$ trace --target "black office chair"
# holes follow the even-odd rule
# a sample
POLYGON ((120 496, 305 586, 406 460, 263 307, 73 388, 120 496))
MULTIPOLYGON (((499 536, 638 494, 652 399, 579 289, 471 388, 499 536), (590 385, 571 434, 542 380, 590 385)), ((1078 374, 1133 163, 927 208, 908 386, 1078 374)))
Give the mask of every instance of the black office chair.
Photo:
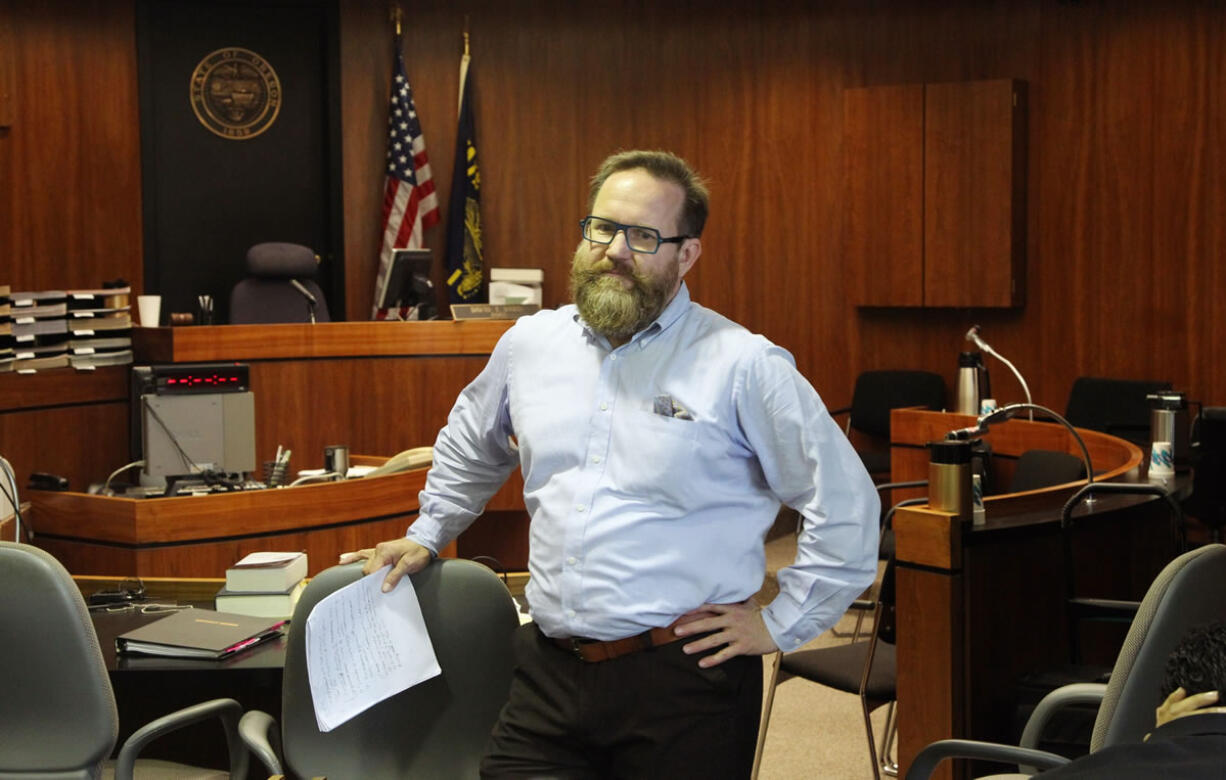
POLYGON ((1148 444, 1150 407, 1146 397, 1150 393, 1171 389, 1171 382, 1151 380, 1131 380, 1093 377, 1079 377, 1072 384, 1064 416, 1073 426, 1108 433, 1142 446, 1148 444))
MULTIPOLYGON (((864 371, 857 377, 850 406, 832 410, 831 415, 849 414, 845 430, 849 433, 853 429, 888 443, 890 437, 889 412, 893 408, 920 407, 933 410, 945 408, 945 387, 943 377, 929 371, 897 370, 864 371)), ((871 475, 889 477, 890 459, 888 447, 883 451, 879 449, 862 449, 857 452, 871 475)))
POLYGON ((215 699, 171 713, 141 728, 125 741, 113 766, 107 762, 118 737, 118 717, 114 696, 93 625, 79 590, 62 564, 43 550, 22 544, 0 542, 0 623, 6 632, 0 647, 0 776, 7 778, 97 778, 105 771, 119 780, 131 780, 135 772, 147 777, 227 777, 227 773, 158 761, 136 760, 145 747, 158 736, 217 717, 225 730, 229 749, 229 776, 245 778, 249 757, 236 732, 242 706, 232 699, 215 699))
POLYGON ((247 277, 234 286, 230 298, 230 320, 231 324, 326 322, 330 320, 327 302, 322 291, 314 279, 318 265, 315 253, 309 247, 288 243, 268 242, 254 245, 248 251, 246 257, 247 277))
POLYGON ((467 560, 441 559, 411 578, 442 674, 385 699, 327 733, 318 730, 306 664, 306 622, 313 606, 330 593, 361 578, 361 563, 330 567, 311 580, 295 609, 290 628, 284 670, 281 727, 271 716, 255 709, 244 714, 240 727, 242 737, 270 774, 300 777, 359 778, 475 778, 488 737, 509 692, 512 672, 511 637, 519 620, 508 588, 488 567, 467 560))
POLYGON ((1009 492, 1014 493, 1035 490, 1085 479, 1085 465, 1082 458, 1066 452, 1035 449, 1026 451, 1019 456, 1013 476, 1010 482, 1009 492))
POLYGON ((907 773, 906 780, 923 780, 931 775, 938 763, 946 758, 965 757, 1018 764, 1023 777, 1034 774, 1037 768, 1051 768, 1069 762, 1068 758, 1034 748, 1050 716, 1067 703, 1100 702, 1090 744, 1091 752, 1113 745, 1140 742, 1154 726, 1154 713, 1161 700, 1160 689, 1168 656, 1180 639, 1193 627, 1226 618, 1226 546, 1214 543, 1183 554, 1167 565, 1149 587, 1119 653, 1107 684, 1081 683, 1056 690, 1042 701, 1026 725, 1020 746, 998 745, 968 740, 942 740, 928 745, 916 756, 907 773))
POLYGON ((776 654, 770 667, 758 754, 760 760, 776 684, 797 677, 860 696, 868 747, 875 779, 879 780, 881 773, 896 774, 897 769, 890 758, 893 738, 896 733, 895 704, 897 686, 894 611, 895 607, 894 562, 891 558, 886 563, 873 612, 873 632, 867 639, 812 649, 776 654), (889 706, 880 751, 873 733, 871 713, 881 706, 889 706))

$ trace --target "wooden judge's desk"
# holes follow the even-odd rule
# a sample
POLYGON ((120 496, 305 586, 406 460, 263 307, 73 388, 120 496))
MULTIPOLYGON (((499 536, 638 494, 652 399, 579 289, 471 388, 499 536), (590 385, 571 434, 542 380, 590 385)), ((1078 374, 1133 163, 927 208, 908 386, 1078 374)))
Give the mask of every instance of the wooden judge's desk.
MULTIPOLYGON (((75 574, 216 577, 248 549, 304 549, 309 552, 312 574, 336 561, 336 553, 402 535, 416 513, 424 472, 276 490, 145 500, 86 495, 83 488, 127 462, 127 368, 85 376, 62 369, 63 374, 11 377, 0 383, 0 400, 12 393, 14 404, 0 419, 0 440, 30 461, 17 463, 21 471, 45 471, 68 476, 72 492, 23 494, 34 503, 31 519, 36 544, 54 553, 75 574), (48 438, 43 431, 71 429, 74 438, 48 438)), ((352 453, 385 456, 433 442, 460 391, 478 375, 510 321, 433 321, 205 326, 133 329, 137 364, 240 362, 248 365, 255 404, 256 462, 272 460, 279 446, 293 451, 289 473, 322 466, 325 445, 347 445, 352 453)), ((527 520, 522 501, 522 481, 516 474, 487 506, 487 513, 459 538, 457 553, 464 557, 491 555, 511 570, 527 568, 527 520)))
MULTIPOLYGON (((894 517, 896 556, 899 759, 903 774, 918 751, 931 742, 945 737, 1016 743, 1016 685, 1024 675, 1069 664, 1069 637, 1065 616, 1066 578, 1059 518, 1064 503, 1082 483, 1075 482, 1040 490, 985 496, 986 521, 976 527, 923 505, 898 509, 894 517)), ((1072 536, 1078 595, 1139 601, 1162 566, 1176 555, 1166 501, 1148 496, 1103 496, 1073 512, 1077 522, 1072 536)), ((925 443, 943 439, 948 431, 976 424, 974 416, 914 410, 894 410, 891 415, 892 482, 927 479, 929 458, 925 443)), ((983 438, 991 447, 989 474, 994 485, 1008 485, 1018 455, 1033 448, 1082 454, 1071 434, 1060 424, 1015 419, 992 427, 983 438)), ((1105 434, 1081 429, 1098 481, 1139 481, 1143 455, 1137 445, 1105 434)), ((1127 627, 1117 627, 1104 632, 1080 630, 1086 662, 1111 667, 1127 627)), ((966 777, 970 762, 945 762, 938 767, 937 777, 966 777)), ((895 502, 925 491, 898 491, 882 500, 895 502)))

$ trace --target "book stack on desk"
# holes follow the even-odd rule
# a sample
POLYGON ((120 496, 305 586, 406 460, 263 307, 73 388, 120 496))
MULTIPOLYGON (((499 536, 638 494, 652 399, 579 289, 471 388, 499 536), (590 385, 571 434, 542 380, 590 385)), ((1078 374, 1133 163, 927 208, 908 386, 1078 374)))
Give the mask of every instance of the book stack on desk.
POLYGON ((14 359, 14 340, 12 332, 10 287, 6 285, 0 285, 0 373, 13 370, 14 359))
POLYGON ((70 365, 80 370, 90 370, 102 366, 131 364, 133 360, 131 341, 130 287, 70 290, 67 293, 68 344, 70 365))
POLYGON ((260 617, 289 618, 306 584, 307 558, 305 553, 262 552, 249 554, 226 571, 226 587, 216 594, 215 607, 220 611, 260 617))
POLYGON ((12 324, 12 335, 14 339, 14 371, 29 372, 50 368, 68 366, 68 333, 66 292, 54 290, 45 291, 13 292, 10 296, 12 324))

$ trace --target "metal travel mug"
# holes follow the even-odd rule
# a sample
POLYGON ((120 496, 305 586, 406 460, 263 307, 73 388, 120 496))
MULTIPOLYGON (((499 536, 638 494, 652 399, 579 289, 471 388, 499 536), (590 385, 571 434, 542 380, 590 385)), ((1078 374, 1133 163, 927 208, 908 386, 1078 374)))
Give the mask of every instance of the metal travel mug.
POLYGON ((930 451, 929 476, 929 505, 931 509, 957 515, 963 522, 971 522, 973 513, 972 472, 971 466, 972 446, 969 441, 938 441, 927 444, 930 451))
POLYGON ((345 479, 349 466, 349 447, 346 445, 326 445, 324 451, 325 471, 335 474, 335 479, 345 479))

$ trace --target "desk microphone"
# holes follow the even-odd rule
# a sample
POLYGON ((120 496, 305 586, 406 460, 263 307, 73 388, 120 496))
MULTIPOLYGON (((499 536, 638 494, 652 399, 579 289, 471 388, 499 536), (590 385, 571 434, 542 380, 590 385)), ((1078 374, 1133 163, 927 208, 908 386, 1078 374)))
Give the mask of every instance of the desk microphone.
POLYGON ((316 321, 314 311, 317 304, 317 299, 303 284, 296 279, 292 278, 288 281, 301 295, 305 297, 309 304, 310 321, 313 325, 316 321))

